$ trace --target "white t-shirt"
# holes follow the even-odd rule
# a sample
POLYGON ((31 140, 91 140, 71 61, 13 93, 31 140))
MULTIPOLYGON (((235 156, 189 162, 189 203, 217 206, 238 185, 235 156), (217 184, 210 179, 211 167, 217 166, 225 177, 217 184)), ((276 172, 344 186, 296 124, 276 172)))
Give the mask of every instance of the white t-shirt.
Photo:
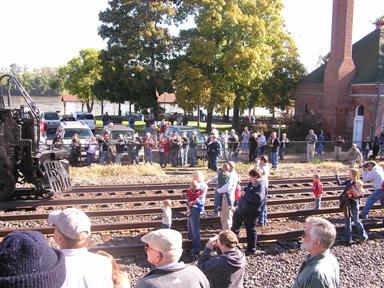
POLYGON ((107 257, 90 252, 85 248, 78 249, 63 249, 61 250, 65 256, 66 278, 62 288, 112 288, 114 287, 112 279, 112 265, 110 261, 107 257))
POLYGON ((161 222, 164 224, 169 225, 171 225, 172 221, 172 209, 169 207, 163 207, 165 206, 161 207, 161 209, 163 213, 161 222))

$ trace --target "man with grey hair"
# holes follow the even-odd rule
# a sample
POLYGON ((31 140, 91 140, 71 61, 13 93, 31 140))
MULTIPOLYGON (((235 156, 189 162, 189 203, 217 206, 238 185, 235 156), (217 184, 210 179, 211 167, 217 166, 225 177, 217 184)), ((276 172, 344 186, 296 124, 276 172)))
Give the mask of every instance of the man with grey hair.
POLYGON ((145 248, 148 262, 154 265, 156 268, 152 270, 140 280, 136 283, 135 288, 148 288, 152 287, 163 288, 167 287, 178 288, 206 288, 210 287, 208 280, 204 274, 196 267, 187 265, 179 260, 182 254, 182 236, 180 232, 172 229, 158 229, 160 230, 153 231, 143 236, 141 239, 145 244, 145 248))
POLYGON ((308 259, 304 261, 300 268, 298 276, 295 280, 293 288, 336 288, 339 284, 339 265, 337 259, 330 252, 331 247, 335 241, 336 235, 336 230, 334 225, 327 220, 315 217, 310 217, 306 219, 306 226, 303 241, 301 245, 301 250, 309 253, 308 259))
POLYGON ((316 143, 318 141, 317 136, 314 132, 314 130, 310 128, 309 133, 306 138, 307 144, 307 148, 306 161, 308 162, 312 162, 314 159, 316 143))

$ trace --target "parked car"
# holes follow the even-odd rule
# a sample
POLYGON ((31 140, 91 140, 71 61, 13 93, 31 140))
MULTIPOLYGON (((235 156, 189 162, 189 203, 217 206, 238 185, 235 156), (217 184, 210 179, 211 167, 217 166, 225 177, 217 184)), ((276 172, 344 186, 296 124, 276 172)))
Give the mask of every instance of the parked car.
POLYGON ((177 134, 181 136, 183 132, 186 132, 186 134, 189 140, 193 139, 192 138, 192 134, 195 130, 197 133, 198 144, 197 147, 197 154, 198 158, 200 158, 205 157, 206 147, 206 140, 202 133, 195 127, 189 126, 169 126, 165 132, 165 136, 170 137, 173 133, 175 130, 177 134))
MULTIPOLYGON (((86 145, 90 138, 94 136, 93 132, 91 130, 86 124, 76 121, 72 121, 68 122, 65 121, 61 122, 58 128, 57 129, 56 133, 60 133, 62 142, 64 146, 68 149, 68 154, 69 156, 70 149, 70 145, 72 141, 72 138, 74 134, 78 134, 79 138, 82 148, 81 156, 86 158, 86 145)), ((96 158, 98 158, 98 150, 96 153, 96 158)))
POLYGON ((121 124, 114 124, 103 128, 102 130, 102 134, 106 133, 110 134, 110 138, 112 143, 116 142, 119 136, 119 134, 122 134, 125 140, 130 139, 133 135, 135 132, 135 130, 131 128, 121 124))
POLYGON ((73 112, 72 115, 76 120, 87 125, 92 131, 94 131, 96 127, 96 121, 92 113, 84 112, 73 112))
POLYGON ((59 127, 60 123, 60 117, 58 112, 57 111, 55 112, 44 112, 41 114, 41 118, 44 119, 47 124, 47 132, 51 132, 56 130, 59 127))
MULTIPOLYGON (((115 161, 116 150, 115 145, 118 139, 120 134, 122 134, 125 141, 131 140, 135 132, 135 130, 131 128, 121 124, 112 124, 102 129, 102 135, 104 135, 104 133, 108 133, 110 136, 112 147, 111 145, 112 155, 113 153, 112 161, 115 161)), ((128 162, 128 154, 126 153, 125 152, 121 160, 124 164, 124 162, 128 162)), ((144 155, 143 149, 139 149, 139 158, 144 157, 143 153, 144 155)))

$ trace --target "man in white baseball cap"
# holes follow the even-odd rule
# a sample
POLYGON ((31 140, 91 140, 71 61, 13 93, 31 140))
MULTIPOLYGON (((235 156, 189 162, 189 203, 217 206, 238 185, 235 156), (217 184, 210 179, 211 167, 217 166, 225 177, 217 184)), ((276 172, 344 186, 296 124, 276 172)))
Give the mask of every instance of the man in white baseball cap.
POLYGON ((209 283, 206 277, 197 267, 187 265, 182 262, 178 262, 182 253, 182 237, 180 232, 172 229, 160 229, 144 235, 141 239, 145 244, 145 248, 147 255, 147 260, 156 267, 140 280, 136 284, 135 288, 145 288, 149 287, 166 288, 170 287, 175 288, 193 288, 197 287, 202 288, 209 287, 209 283))
POLYGON ((47 221, 55 227, 54 234, 54 239, 65 256, 66 272, 66 280, 61 288, 72 287, 84 288, 89 287, 109 287, 113 288, 112 275, 112 266, 110 261, 105 257, 94 253, 90 253, 87 248, 89 243, 89 239, 91 234, 91 222, 88 216, 81 210, 74 208, 68 208, 62 211, 55 211, 49 214, 47 221))

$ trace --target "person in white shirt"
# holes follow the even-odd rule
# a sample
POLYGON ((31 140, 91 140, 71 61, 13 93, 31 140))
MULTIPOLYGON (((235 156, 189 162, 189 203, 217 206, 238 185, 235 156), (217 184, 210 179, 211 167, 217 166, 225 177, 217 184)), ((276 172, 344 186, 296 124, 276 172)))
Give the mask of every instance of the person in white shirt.
POLYGON ((383 190, 384 174, 383 168, 379 165, 374 162, 375 161, 371 161, 363 165, 364 171, 362 176, 363 180, 368 182, 371 181, 372 185, 375 190, 367 199, 363 210, 360 215, 360 219, 366 219, 368 215, 370 210, 376 201, 381 201, 381 206, 384 207, 384 194, 383 190))
POLYGON ((90 253, 87 248, 89 243, 89 239, 91 234, 91 222, 87 215, 81 210, 74 208, 68 208, 62 211, 55 211, 49 214, 48 218, 48 222, 54 225, 54 239, 65 256, 66 278, 62 288, 112 288, 114 287, 112 280, 112 263, 105 257, 94 253, 90 253))
POLYGON ((172 228, 171 227, 172 221, 172 210, 171 205, 172 207, 172 201, 169 199, 166 200, 165 199, 161 208, 162 212, 163 212, 162 217, 161 224, 161 228, 168 229, 172 228))
POLYGON ((265 195, 266 193, 265 200, 265 201, 261 208, 261 212, 258 218, 258 225, 261 226, 265 226, 267 223, 267 203, 268 187, 269 183, 270 165, 268 161, 268 157, 264 155, 263 155, 259 158, 261 159, 256 159, 255 166, 254 168, 257 170, 260 170, 262 177, 262 178, 265 182, 266 189, 265 195))
POLYGON ((237 187, 237 186, 240 182, 240 179, 235 168, 235 163, 231 161, 226 162, 228 163, 230 175, 229 180, 226 184, 221 187, 217 189, 218 193, 223 193, 222 208, 221 207, 220 218, 222 230, 230 230, 232 226, 233 217, 234 209, 232 209, 228 206, 228 202, 226 198, 227 196, 226 194, 230 195, 234 200, 235 196, 235 191, 237 187))

